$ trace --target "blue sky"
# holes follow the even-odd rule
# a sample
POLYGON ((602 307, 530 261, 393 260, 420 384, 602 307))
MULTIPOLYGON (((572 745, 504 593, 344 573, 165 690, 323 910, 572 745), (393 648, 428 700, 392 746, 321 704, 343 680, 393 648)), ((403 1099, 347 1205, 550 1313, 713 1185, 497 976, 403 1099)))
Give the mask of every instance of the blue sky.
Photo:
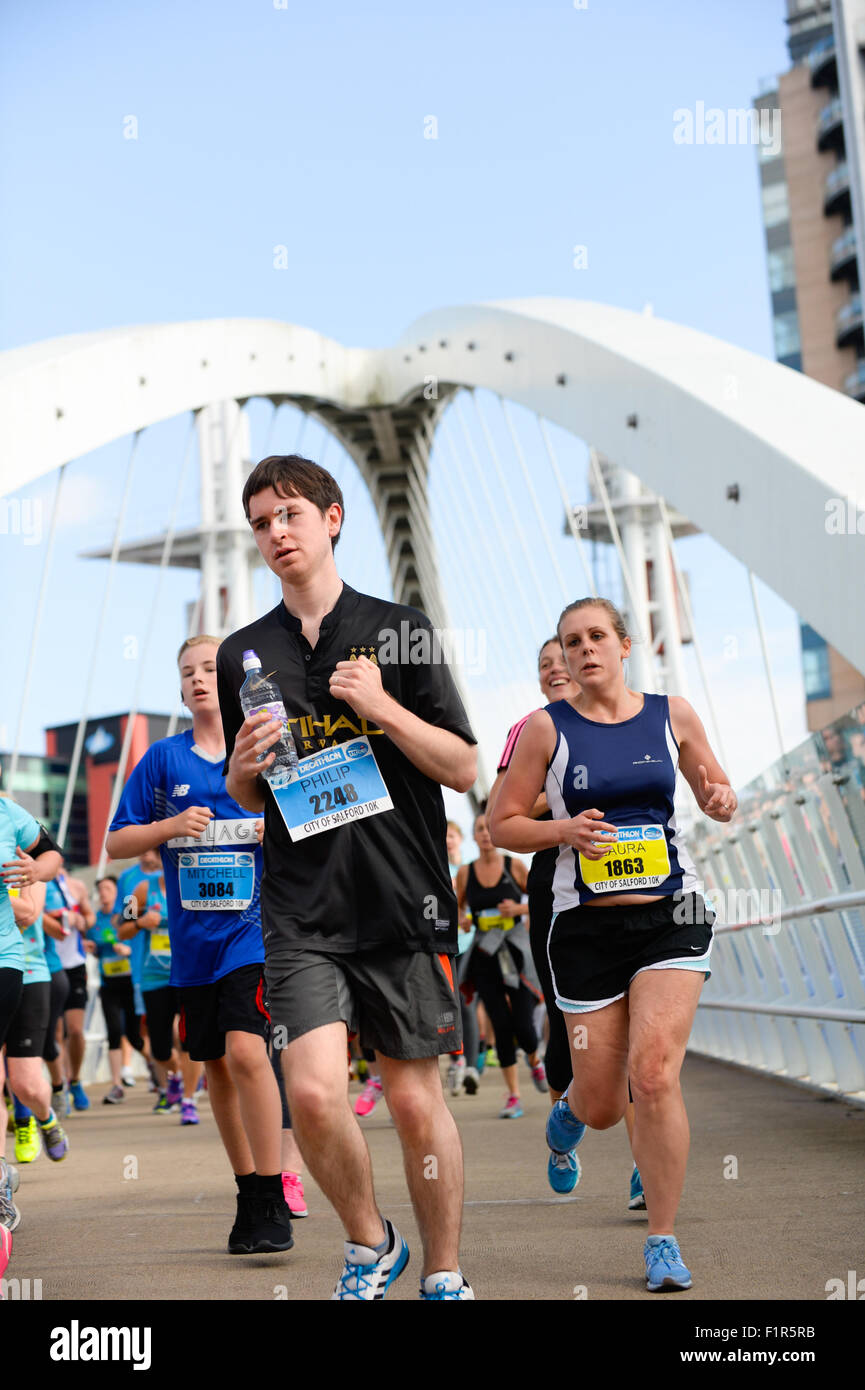
MULTIPOLYGON (((771 357, 771 330, 756 155, 751 146, 681 146, 672 141, 674 109, 693 106, 748 107, 763 75, 787 68, 783 0, 691 0, 531 3, 321 3, 277 8, 272 0, 154 0, 138 5, 5 2, 0 60, 0 139, 8 215, 0 228, 0 348, 108 326, 226 316, 278 318, 310 326, 349 344, 386 345, 421 313, 444 305, 542 294, 587 299, 654 312, 771 357), (588 268, 575 271, 573 247, 588 247, 588 268), (273 269, 276 245, 288 247, 288 269, 273 269), (437 139, 423 138, 429 116, 437 121, 437 139)), ((25 713, 23 749, 41 751, 43 726, 79 717, 106 567, 77 553, 110 540, 130 441, 121 441, 70 465, 32 694, 25 713)), ((703 536, 680 547, 708 657, 726 713, 725 743, 736 748, 734 781, 753 775, 766 760, 768 710, 743 570, 703 536)), ((156 575, 131 568, 117 577, 91 713, 127 708, 138 672, 122 640, 145 631, 156 575)), ((158 530, 188 425, 175 420, 148 431, 142 442, 127 538, 158 530)), ((195 577, 176 571, 163 585, 158 623, 141 684, 143 707, 169 709, 176 691, 171 667, 195 577)), ((0 571, 7 594, 5 651, 26 653, 45 546, 2 535, 0 571)), ((796 617, 780 599, 762 590, 789 744, 805 733, 796 617)), ((367 591, 385 591, 389 583, 369 504, 349 462, 334 447, 327 460, 351 490, 359 540, 342 548, 346 579, 367 591)), ((0 715, 0 745, 10 746, 22 687, 19 670, 6 684, 0 715)), ((514 718, 535 695, 531 671, 503 670, 514 718)), ((575 501, 584 489, 584 451, 564 440, 575 501)), ((252 405, 253 454, 264 448, 271 406, 252 405)), ((285 410, 271 447, 293 448, 298 422, 285 410)), ((441 556, 453 621, 465 584, 441 556)), ((501 740, 505 706, 483 731, 491 749, 501 740)), ((446 465, 435 461, 432 493, 447 498, 446 465)), ((193 522, 198 504, 191 483, 182 516, 193 522)), ((271 577, 261 575, 261 604, 275 602, 271 577)), ((314 456, 322 435, 311 425, 303 447, 314 456)), ((28 493, 49 505, 53 478, 28 493)))

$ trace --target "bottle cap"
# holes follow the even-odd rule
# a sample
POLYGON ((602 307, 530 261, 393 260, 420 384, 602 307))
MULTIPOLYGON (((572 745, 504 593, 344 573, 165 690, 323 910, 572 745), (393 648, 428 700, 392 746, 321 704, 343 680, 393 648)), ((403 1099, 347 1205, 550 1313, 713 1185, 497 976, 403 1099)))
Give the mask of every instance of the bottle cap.
POLYGON ((261 667, 261 661, 254 650, 250 649, 243 652, 243 657, 242 662, 244 670, 255 669, 261 667))

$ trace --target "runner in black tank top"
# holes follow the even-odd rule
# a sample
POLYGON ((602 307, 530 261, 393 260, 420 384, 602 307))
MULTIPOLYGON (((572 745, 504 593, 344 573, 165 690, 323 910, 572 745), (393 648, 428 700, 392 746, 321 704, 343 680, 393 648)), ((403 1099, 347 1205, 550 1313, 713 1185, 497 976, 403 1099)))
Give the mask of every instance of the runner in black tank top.
POLYGON ((523 923, 525 907, 520 900, 525 889, 527 876, 524 864, 499 856, 491 842, 483 810, 475 819, 474 834, 479 851, 479 859, 459 869, 456 887, 460 911, 470 910, 477 931, 466 974, 480 996, 495 1031, 497 1055, 508 1094, 500 1118, 519 1118, 522 1114, 516 1056, 517 1045, 525 1051, 535 1085, 543 1093, 546 1089, 546 1075, 538 1054, 538 1040, 533 1021, 533 1011, 542 991, 536 986, 526 928, 523 923), (477 867, 485 878, 495 878, 491 884, 484 884, 478 876, 477 867))
POLYGON ((635 1109, 633 1147, 645 1190, 650 1230, 644 1253, 648 1290, 689 1288, 692 1281, 672 1232, 687 1162, 688 1128, 678 1079, 702 984, 708 972, 713 917, 692 887, 693 870, 674 818, 673 795, 677 770, 682 770, 704 815, 729 823, 738 803, 693 708, 683 698, 646 696, 625 687, 623 665, 632 645, 620 614, 607 599, 585 599, 566 608, 557 627, 571 675, 581 686, 581 697, 532 715, 522 733, 494 811, 492 829, 498 844, 523 852, 559 845, 548 952, 559 1008, 581 1017, 572 1041, 573 1082, 548 1119, 549 1145, 563 1153, 580 1142, 586 1127, 609 1128, 624 1115, 631 1087, 635 1109), (555 820, 544 825, 530 818, 540 788, 545 786, 555 820), (640 749, 631 748, 639 728, 640 749))

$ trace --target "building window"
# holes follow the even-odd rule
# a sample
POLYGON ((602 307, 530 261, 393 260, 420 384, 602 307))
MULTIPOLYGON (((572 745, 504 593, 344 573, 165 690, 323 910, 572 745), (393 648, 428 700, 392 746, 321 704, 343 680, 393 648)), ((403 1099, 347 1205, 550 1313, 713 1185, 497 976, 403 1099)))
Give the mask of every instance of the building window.
POLYGON ((802 649, 803 672, 806 701, 830 698, 832 693, 828 646, 824 639, 812 628, 806 624, 802 624, 800 630, 802 649))
POLYGON ((780 181, 762 187, 763 220, 767 228, 781 224, 789 219, 789 207, 787 187, 786 182, 780 181))
POLYGON ((771 291, 776 292, 795 286, 795 274, 792 244, 767 252, 769 286, 771 291))
POLYGON ((783 359, 799 352, 801 347, 797 314, 796 310, 774 316, 773 323, 775 354, 777 359, 783 359))

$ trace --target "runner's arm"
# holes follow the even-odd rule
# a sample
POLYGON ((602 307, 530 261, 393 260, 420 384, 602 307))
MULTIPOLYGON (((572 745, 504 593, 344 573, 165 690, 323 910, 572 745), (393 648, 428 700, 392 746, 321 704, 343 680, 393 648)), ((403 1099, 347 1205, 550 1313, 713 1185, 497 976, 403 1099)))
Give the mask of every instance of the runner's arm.
POLYGON ((471 916, 468 912, 466 898, 468 874, 468 867, 463 865, 458 870, 454 885, 454 889, 457 897, 460 930, 468 931, 471 924, 471 916))
POLYGON ((46 890, 44 883, 39 882, 20 889, 18 896, 11 899, 11 903, 16 924, 22 932, 36 922, 43 910, 46 890))
POLYGON ((731 821, 739 804, 727 776, 711 749, 705 730, 695 710, 685 698, 670 696, 669 700, 670 716, 674 734, 679 746, 679 769, 690 785, 700 810, 711 819, 724 823, 731 821))
POLYGON ((379 666, 363 656, 357 660, 338 662, 330 679, 330 692, 337 699, 343 700, 361 717, 375 722, 416 768, 427 777, 458 792, 467 792, 474 784, 477 774, 477 748, 459 734, 427 722, 404 707, 384 690, 379 666))
POLYGON ((497 847, 525 853, 562 844, 561 822, 553 821, 545 822, 533 820, 531 813, 545 781, 549 761, 554 751, 555 731, 550 716, 540 710, 532 715, 525 724, 498 793, 491 814, 488 807, 487 819, 491 838, 497 847))
POLYGON ((589 859, 601 859, 605 853, 604 842, 615 835, 615 826, 604 821, 601 810, 591 808, 574 817, 542 821, 531 820, 530 812, 545 781, 548 767, 556 747, 556 732, 550 716, 542 709, 531 716, 521 734, 502 787, 489 828, 495 846, 523 854, 565 844, 576 848, 589 859))
POLYGON ((383 731, 418 770, 433 781, 462 793, 469 791, 477 777, 477 749, 457 734, 427 723, 406 709, 388 695, 376 720, 383 731))
MULTIPOLYGON (((487 799, 486 814, 489 820, 491 816, 497 800, 507 771, 507 767, 502 767, 498 770, 487 799)), ((546 814, 549 809, 545 794, 543 792, 537 797, 530 813, 531 817, 536 819, 546 814)))
POLYGON ((59 914, 47 911, 43 911, 43 931, 46 935, 59 940, 63 940, 65 935, 59 914))
POLYGON ((156 821, 146 825, 128 825, 109 832, 106 841, 106 849, 109 856, 113 859, 133 858, 158 847, 174 836, 180 833, 176 828, 177 817, 156 821))

